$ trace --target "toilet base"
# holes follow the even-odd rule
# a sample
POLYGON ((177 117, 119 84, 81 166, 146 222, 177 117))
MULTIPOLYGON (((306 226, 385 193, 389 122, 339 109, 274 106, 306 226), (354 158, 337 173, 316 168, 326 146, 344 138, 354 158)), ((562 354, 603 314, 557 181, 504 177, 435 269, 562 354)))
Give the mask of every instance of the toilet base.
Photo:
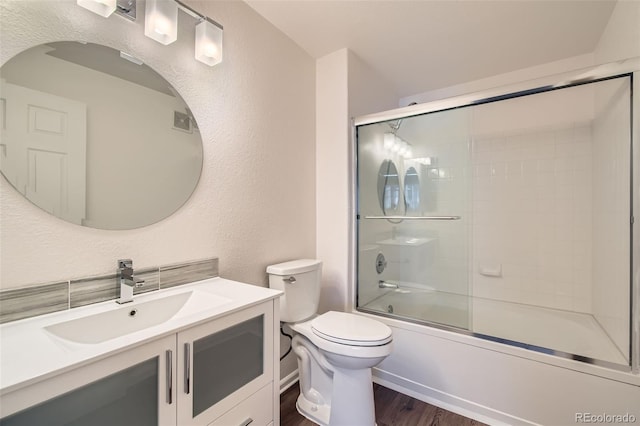
POLYGON ((375 426, 375 415, 373 389, 370 369, 351 371, 347 374, 338 368, 333 375, 333 400, 331 404, 318 404, 307 399, 301 391, 296 402, 296 407, 299 413, 310 420, 322 426, 375 426))
POLYGON ((310 420, 322 426, 326 426, 329 425, 330 413, 331 405, 320 405, 313 403, 306 399, 301 392, 296 402, 296 407, 299 413, 310 420))

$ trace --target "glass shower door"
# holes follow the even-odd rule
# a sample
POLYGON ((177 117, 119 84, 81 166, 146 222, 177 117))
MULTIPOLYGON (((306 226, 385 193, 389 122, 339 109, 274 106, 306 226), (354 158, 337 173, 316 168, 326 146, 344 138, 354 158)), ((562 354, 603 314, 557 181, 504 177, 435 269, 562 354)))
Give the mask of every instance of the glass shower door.
POLYGON ((559 356, 622 369, 633 365, 633 301, 631 274, 633 214, 632 207, 639 183, 633 181, 631 118, 634 112, 631 74, 625 73, 587 81, 580 79, 497 96, 463 98, 424 105, 421 114, 381 122, 375 115, 357 119, 357 255, 358 261, 357 310, 430 325, 559 356))
POLYGON ((469 114, 467 110, 451 110, 362 126, 357 129, 359 207, 358 222, 358 262, 359 280, 357 300, 359 308, 389 315, 469 329, 469 228, 471 213, 469 208, 470 180, 470 151, 469 114), (415 293, 416 297, 405 297, 409 293, 415 293))

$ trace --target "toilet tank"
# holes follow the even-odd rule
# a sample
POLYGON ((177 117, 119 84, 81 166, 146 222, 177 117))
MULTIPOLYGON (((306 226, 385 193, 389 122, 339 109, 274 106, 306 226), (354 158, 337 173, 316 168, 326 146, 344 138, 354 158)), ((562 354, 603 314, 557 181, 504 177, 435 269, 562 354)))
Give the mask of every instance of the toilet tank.
POLYGON ((270 288, 280 290, 284 292, 280 300, 280 321, 291 323, 302 321, 311 317, 317 312, 320 294, 321 274, 322 261, 313 259, 300 259, 272 265, 267 267, 270 288))

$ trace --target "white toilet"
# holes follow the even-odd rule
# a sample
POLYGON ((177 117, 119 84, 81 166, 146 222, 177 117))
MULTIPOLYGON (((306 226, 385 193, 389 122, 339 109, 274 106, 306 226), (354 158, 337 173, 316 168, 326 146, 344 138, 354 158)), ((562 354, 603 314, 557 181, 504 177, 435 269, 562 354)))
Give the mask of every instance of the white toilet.
POLYGON ((321 260, 301 259, 269 266, 267 270, 270 288, 285 291, 280 300, 281 321, 287 323, 295 333, 292 343, 292 348, 298 359, 299 375, 301 393, 297 400, 297 409, 301 414, 320 425, 343 426, 374 426, 375 418, 371 369, 391 353, 392 345, 392 330, 383 323, 355 314, 331 311, 320 315, 316 315, 320 294, 321 260))

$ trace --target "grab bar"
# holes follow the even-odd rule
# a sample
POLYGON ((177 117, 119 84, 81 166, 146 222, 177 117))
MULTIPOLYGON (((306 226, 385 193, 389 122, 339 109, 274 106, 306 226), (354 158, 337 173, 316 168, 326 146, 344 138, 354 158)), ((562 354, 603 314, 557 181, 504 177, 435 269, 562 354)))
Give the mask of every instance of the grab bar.
POLYGON ((365 216, 365 219, 382 219, 403 220, 460 220, 462 216, 365 216))

